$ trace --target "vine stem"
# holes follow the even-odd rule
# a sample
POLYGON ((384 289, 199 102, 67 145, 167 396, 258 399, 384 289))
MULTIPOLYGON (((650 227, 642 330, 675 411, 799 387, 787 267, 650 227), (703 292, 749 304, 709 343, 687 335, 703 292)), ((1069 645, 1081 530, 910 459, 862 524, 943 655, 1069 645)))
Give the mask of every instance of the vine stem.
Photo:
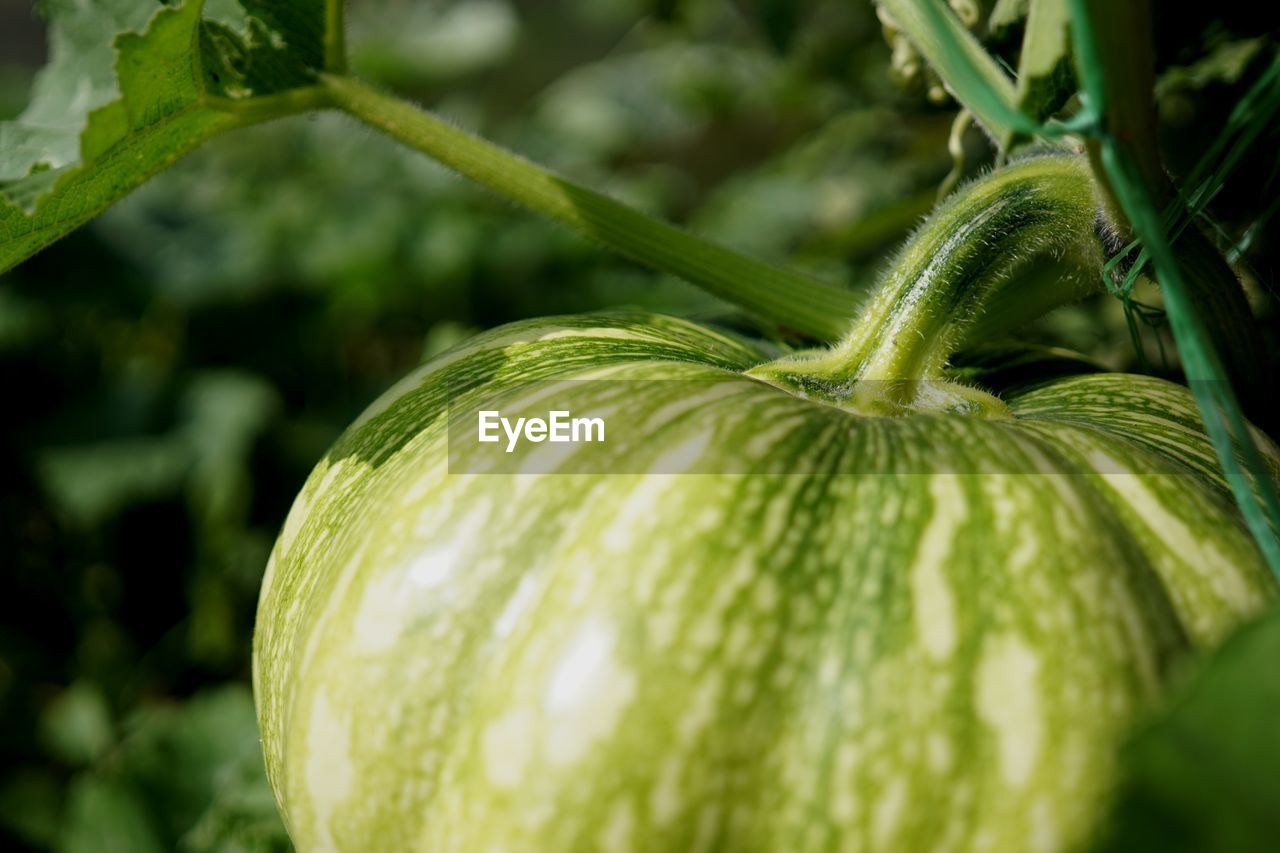
POLYGON ((332 107, 332 100, 326 89, 316 86, 284 90, 280 93, 244 98, 230 98, 206 94, 201 96, 199 105, 203 108, 236 117, 238 128, 332 107))
POLYGON ((346 76, 326 75, 321 78, 333 105, 500 195, 640 263, 685 279, 713 294, 796 331, 824 341, 834 340, 846 333, 857 310, 857 299, 850 291, 751 257, 698 237, 593 190, 578 185, 471 134, 414 105, 346 76))
POLYGON ((343 73, 346 69, 345 18, 344 0, 326 0, 325 11, 325 68, 331 73, 343 73))

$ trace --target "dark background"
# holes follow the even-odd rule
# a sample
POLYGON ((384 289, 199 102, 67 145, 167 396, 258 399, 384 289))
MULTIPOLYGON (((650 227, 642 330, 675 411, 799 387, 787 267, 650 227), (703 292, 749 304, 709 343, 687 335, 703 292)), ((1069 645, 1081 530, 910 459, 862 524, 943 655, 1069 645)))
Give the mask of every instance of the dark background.
MULTIPOLYGON (((334 115, 287 120, 214 141, 89 226, 0 279, 0 599, 0 843, 8 849, 265 850, 288 846, 261 773, 248 679, 255 597, 270 546, 301 482, 335 437, 373 398, 416 364, 480 329, 529 316, 634 304, 749 327, 749 322, 688 286, 618 260, 447 175, 429 162, 334 115)), ((350 40, 356 69, 543 163, 727 243, 859 288, 869 285, 884 258, 932 202, 951 161, 945 145, 955 107, 891 85, 888 51, 869 3, 709 0, 367 0, 351 4, 350 40)), ((1210 49, 1267 31, 1245 13, 1235 23, 1164 25, 1162 112, 1173 169, 1191 168, 1266 50, 1236 47, 1226 58, 1210 49)), ((1154 291, 1141 294, 1157 309, 1142 326, 1145 357, 1134 349, 1119 301, 1102 296, 1024 331, 1029 338, 1069 345, 1121 367, 1173 374, 1154 291)), ((29 3, 0 0, 0 118, 15 116, 44 54, 42 25, 29 3)), ((1266 213, 1276 192, 1273 142, 1224 189, 1215 208, 1225 229, 1237 235, 1266 213)), ((1248 285, 1262 315, 1271 319, 1276 245, 1266 224, 1246 259, 1248 285)), ((966 175, 990 163, 990 146, 975 130, 966 139, 966 175)))

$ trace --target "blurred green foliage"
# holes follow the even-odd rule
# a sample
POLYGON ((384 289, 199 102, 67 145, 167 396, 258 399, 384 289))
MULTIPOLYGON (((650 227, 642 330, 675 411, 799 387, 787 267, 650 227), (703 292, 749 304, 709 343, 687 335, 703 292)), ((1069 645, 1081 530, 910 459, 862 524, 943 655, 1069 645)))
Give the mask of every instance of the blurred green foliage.
POLYGON ((1280 611, 1274 610, 1235 634, 1177 690, 1169 711, 1137 734, 1121 756, 1129 776, 1120 796, 1120 807, 1097 853, 1129 853, 1133 851, 1243 853, 1271 850, 1280 836, 1280 667, 1280 611))
MULTIPOLYGON (((332 440, 373 398, 416 364, 482 328, 530 316, 632 304, 750 328, 748 321, 690 287, 615 258, 456 179, 424 159, 335 115, 274 123, 214 141, 78 233, 0 280, 0 379, 9 400, 0 434, 0 549, 5 585, 0 607, 0 838, 7 849, 264 851, 288 848, 261 767, 247 672, 256 594, 271 543, 304 477, 332 440)), ((357 72, 433 105, 450 118, 576 178, 750 253, 800 266, 830 280, 864 288, 932 201, 952 162, 946 146, 954 109, 892 87, 889 52, 871 5, 838 0, 364 0, 350 3, 352 58, 357 72)), ((1224 25, 1197 30, 1202 49, 1168 59, 1161 104, 1173 168, 1185 174, 1252 69, 1275 53, 1271 40, 1224 25)), ((1101 297, 1025 329, 1028 338, 1075 347, 1122 369, 1137 365, 1119 302, 1101 297)), ((1274 169, 1250 161, 1220 194, 1215 210, 1228 234, 1258 223, 1276 192, 1274 169)), ((40 54, 12 27, 0 39, 0 116, 18 112, 40 54)), ((1273 320, 1274 223, 1266 221, 1246 260, 1261 312, 1273 320)), ((991 164, 994 151, 978 131, 963 137, 967 174, 991 164)), ((1143 332, 1153 354, 1165 333, 1153 327, 1143 332)))

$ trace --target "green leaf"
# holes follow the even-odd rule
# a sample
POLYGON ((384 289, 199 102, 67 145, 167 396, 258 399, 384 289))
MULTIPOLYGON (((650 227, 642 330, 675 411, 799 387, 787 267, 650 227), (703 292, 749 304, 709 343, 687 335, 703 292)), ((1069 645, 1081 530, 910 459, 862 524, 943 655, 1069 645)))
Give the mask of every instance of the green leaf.
POLYGON ((317 72, 327 70, 325 0, 291 0, 287 4, 274 0, 239 0, 240 10, 229 9, 203 25, 200 40, 200 58, 204 68, 204 83, 210 92, 237 97, 272 94, 311 85, 317 72))
POLYGON ((101 690, 93 684, 82 682, 71 686, 50 703, 42 715, 40 723, 41 735, 49 752, 66 763, 75 766, 87 764, 103 752, 112 743, 113 731, 109 708, 101 690))
POLYGON ((71 0, 51 0, 43 6, 52 19, 49 44, 52 63, 36 76, 29 106, 15 121, 0 124, 0 193, 11 194, 13 182, 26 178, 38 164, 38 171, 59 170, 79 160, 81 135, 89 113, 113 101, 118 95, 113 68, 115 56, 111 42, 102 39, 102 32, 125 32, 141 30, 159 6, 153 1, 104 4, 78 4, 71 0))
POLYGON ((283 836, 263 767, 252 694, 242 685, 229 685, 200 694, 179 708, 159 708, 137 717, 135 733, 124 741, 118 768, 121 776, 142 792, 170 838, 185 840, 182 846, 215 850, 218 835, 252 830, 266 841, 283 836), (184 768, 182 775, 173 774, 174 765, 184 768))
POLYGON ((1022 21, 1027 17, 1032 0, 997 0, 988 19, 988 31, 995 35, 1002 35, 1004 31, 1022 21))
POLYGON ((1163 717, 1136 736, 1121 755, 1127 779, 1106 839, 1098 845, 1098 853, 1145 851, 1213 851, 1229 853, 1272 849, 1280 833, 1280 666, 1280 611, 1273 611, 1227 640, 1163 717))
POLYGON ((182 705, 153 707, 137 713, 128 726, 132 730, 100 765, 79 777, 73 784, 58 847, 63 850, 126 851, 169 850, 199 851, 287 851, 289 843, 265 775, 252 696, 244 685, 230 684, 198 694, 182 705))
POLYGON ((202 19, 203 0, 164 5, 154 0, 109 0, 91 3, 57 0, 46 5, 51 18, 51 62, 36 81, 31 104, 14 122, 0 124, 0 273, 72 230, 213 135, 233 127, 315 106, 315 98, 306 97, 317 72, 324 70, 341 44, 334 2, 307 0, 287 4, 242 0, 237 8, 225 0, 212 2, 214 19, 202 19))
POLYGON ((1016 94, 1018 106, 1025 114, 1038 123, 1042 122, 1063 106, 1075 90, 1070 51, 1070 20, 1067 0, 1031 0, 1020 58, 1016 94))
POLYGON ((50 6, 52 63, 38 76, 32 104, 16 121, 0 129, 6 143, 0 154, 0 196, 29 216, 36 211, 39 199, 77 172, 80 166, 99 159, 128 137, 167 123, 199 101, 200 89, 190 51, 199 29, 201 4, 196 0, 165 9, 153 0, 133 0, 103 4, 59 0, 50 6))
POLYGON ((1189 65, 1172 67, 1163 73, 1156 83, 1156 97, 1163 98, 1182 90, 1199 90, 1218 83, 1235 84, 1240 80, 1253 61, 1267 45, 1262 37, 1219 44, 1202 57, 1189 65))
POLYGON ((82 777, 71 786, 61 832, 55 849, 61 853, 126 853, 162 853, 165 849, 143 802, 129 787, 115 784, 91 775, 82 777))
POLYGON ((1034 133, 1039 127, 1018 109, 1014 84, 950 9, 938 0, 877 0, 883 12, 887 12, 895 28, 901 30, 940 76, 953 94, 995 138, 1002 139, 1014 133, 1034 133))
POLYGON ((251 479, 246 460, 256 439, 275 413, 278 402, 271 387, 255 376, 221 370, 196 373, 183 394, 183 423, 166 433, 45 449, 37 458, 37 475, 57 507, 73 522, 87 527, 99 524, 131 503, 175 494, 184 489, 195 512, 206 524, 227 523, 246 510, 251 479))
POLYGON ((257 376, 228 371, 210 371, 197 374, 185 392, 183 403, 186 423, 182 435, 193 459, 187 494, 206 523, 226 522, 247 512, 252 480, 248 459, 253 444, 277 410, 279 402, 272 387, 257 376))
POLYGON ((50 766, 35 768, 10 769, 0 784, 0 827, 36 849, 51 849, 60 831, 59 815, 62 793, 56 773, 50 766))
POLYGON ((781 54, 787 51, 798 28, 802 5, 794 0, 760 0, 758 12, 761 27, 775 50, 781 54))
POLYGON ((185 443, 170 435, 122 439, 81 446, 50 448, 37 458, 37 471, 40 480, 57 507, 74 523, 88 527, 102 523, 122 507, 134 502, 176 493, 192 463, 190 450, 185 443))

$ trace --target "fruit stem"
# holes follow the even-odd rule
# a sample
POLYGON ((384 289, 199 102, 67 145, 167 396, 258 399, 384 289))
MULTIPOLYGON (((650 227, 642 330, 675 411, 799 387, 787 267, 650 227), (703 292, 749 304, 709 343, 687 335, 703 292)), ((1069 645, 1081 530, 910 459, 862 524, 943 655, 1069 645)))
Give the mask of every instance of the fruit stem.
POLYGON ((774 365, 794 376, 803 374, 824 384, 835 398, 853 395, 856 385, 876 385, 899 406, 908 408, 921 383, 943 379, 948 358, 963 344, 968 331, 990 304, 1001 304, 1000 317, 1016 323, 1032 319, 1016 306, 1026 300, 1040 313, 1100 290, 1101 247, 1094 233, 1098 204, 1088 162, 1084 157, 1053 155, 1023 160, 963 188, 933 214, 904 247, 850 333, 836 347, 816 357, 797 357, 774 365), (1022 274, 1046 257, 1056 262, 1058 275, 1034 275, 1035 292, 1023 294, 1017 288, 1022 274))
MULTIPOLYGON (((978 183, 954 203, 943 206, 909 242, 868 308, 840 347, 846 377, 868 380, 936 379, 991 295, 1034 257, 1044 254, 1064 256, 1082 251, 1101 260, 1093 230, 1097 210, 1086 161, 1080 158, 1045 157, 1025 162, 978 183)), ((1083 294, 1073 289, 1063 294, 1069 302, 1083 294)))

